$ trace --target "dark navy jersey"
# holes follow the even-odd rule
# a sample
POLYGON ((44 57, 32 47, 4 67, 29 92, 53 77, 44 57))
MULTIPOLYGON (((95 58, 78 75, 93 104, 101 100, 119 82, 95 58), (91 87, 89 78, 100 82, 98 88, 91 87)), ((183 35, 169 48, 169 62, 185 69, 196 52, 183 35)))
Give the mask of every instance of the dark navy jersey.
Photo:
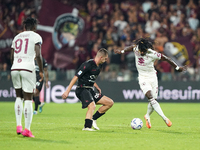
MULTIPOLYGON (((35 66, 36 76, 39 76, 39 67, 36 60, 35 61, 35 66)), ((43 57, 42 59, 43 69, 46 68, 47 68, 47 63, 45 59, 43 57)))
POLYGON ((91 59, 87 61, 82 64, 77 70, 75 75, 78 77, 78 86, 93 86, 93 85, 101 70, 102 66, 102 65, 97 66, 94 60, 92 59, 91 59))

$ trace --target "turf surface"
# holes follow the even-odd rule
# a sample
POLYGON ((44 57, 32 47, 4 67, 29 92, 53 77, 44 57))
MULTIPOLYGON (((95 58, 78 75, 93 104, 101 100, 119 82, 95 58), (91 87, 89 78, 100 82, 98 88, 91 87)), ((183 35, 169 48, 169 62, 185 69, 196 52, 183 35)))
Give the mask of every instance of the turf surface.
MULTIPOLYGON (((74 150, 78 149, 83 150, 130 150, 196 150, 200 150, 200 103, 160 103, 161 106, 165 114, 173 123, 172 127, 167 127, 161 117, 155 112, 151 115, 151 120, 152 128, 150 129, 146 128, 143 117, 146 112, 147 107, 147 103, 115 103, 111 109, 101 118, 96 122, 101 130, 93 132, 86 131, 82 131, 85 115, 87 110, 81 110, 81 103, 71 104, 57 104, 53 103, 45 104, 43 112, 33 116, 33 119, 31 127, 32 132, 35 138, 27 138, 16 134, 16 124, 14 110, 14 102, 0 102, 0 150, 10 149, 11 150, 19 149, 38 150, 42 149, 53 150, 74 150), (133 130, 130 126, 130 122, 135 117, 143 119, 144 127, 140 130, 133 130)), ((23 117, 23 128, 24 126, 24 115, 23 117)))

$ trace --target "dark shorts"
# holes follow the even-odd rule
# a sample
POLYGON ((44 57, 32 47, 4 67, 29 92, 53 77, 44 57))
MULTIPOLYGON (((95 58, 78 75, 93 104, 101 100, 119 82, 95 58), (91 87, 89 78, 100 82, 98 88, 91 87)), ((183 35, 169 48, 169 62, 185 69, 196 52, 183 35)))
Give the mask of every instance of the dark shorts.
POLYGON ((104 95, 97 93, 99 92, 95 92, 92 88, 76 88, 76 95, 82 103, 82 107, 83 109, 86 108, 87 108, 87 107, 90 103, 94 101, 96 104, 103 96, 104 95))
POLYGON ((39 79, 40 81, 40 76, 37 76, 36 79, 36 89, 38 89, 39 93, 41 91, 43 84, 43 79, 40 83, 39 79))

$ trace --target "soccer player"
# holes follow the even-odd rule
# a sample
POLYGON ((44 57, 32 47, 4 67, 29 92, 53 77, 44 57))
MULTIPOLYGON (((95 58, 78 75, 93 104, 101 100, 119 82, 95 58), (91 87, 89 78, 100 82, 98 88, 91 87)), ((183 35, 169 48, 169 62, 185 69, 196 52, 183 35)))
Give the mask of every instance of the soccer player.
POLYGON ((146 124, 147 128, 151 128, 150 116, 153 111, 155 110, 163 119, 169 128, 172 124, 172 123, 164 114, 158 102, 157 103, 158 87, 158 82, 155 68, 154 67, 154 62, 157 60, 167 61, 170 64, 178 71, 181 72, 187 70, 186 66, 182 67, 180 67, 172 60, 166 56, 153 50, 153 48, 152 43, 148 40, 144 38, 143 38, 136 40, 135 44, 126 48, 123 50, 115 50, 115 53, 121 54, 126 52, 133 51, 134 51, 135 55, 135 61, 137 69, 139 74, 138 78, 140 87, 143 92, 148 99, 149 103, 148 102, 147 112, 145 116, 144 117, 146 121, 146 124))
MULTIPOLYGON (((35 114, 37 114, 38 107, 39 105, 39 111, 41 114, 42 110, 43 106, 44 106, 44 102, 41 103, 39 97, 39 95, 43 85, 43 80, 41 81, 40 82, 39 67, 36 60, 35 59, 35 64, 36 80, 36 90, 34 94, 33 99, 35 103, 35 108, 33 114, 37 115, 35 114)), ((43 67, 45 78, 46 88, 48 88, 49 87, 48 82, 48 74, 47 63, 45 59, 43 58, 42 57, 43 67)))
POLYGON ((39 72, 41 80, 43 80, 43 69, 42 64, 41 49, 42 39, 40 35, 34 32, 36 29, 37 22, 36 19, 32 18, 26 18, 23 23, 24 27, 24 31, 15 36, 12 42, 11 51, 11 61, 12 65, 11 70, 12 81, 16 92, 15 111, 17 127, 17 134, 21 134, 26 137, 34 137, 31 132, 30 129, 31 124, 33 115, 32 100, 34 91, 36 87, 36 78, 35 69, 34 58, 36 57, 37 62, 39 66, 39 72), (25 124, 25 128, 23 132, 22 130, 22 123, 21 125, 23 106, 23 99, 21 98, 24 98, 24 110, 25 124))
POLYGON ((76 95, 80 100, 82 103, 82 108, 88 108, 86 115, 85 122, 83 130, 91 131, 95 131, 92 127, 92 126, 97 130, 99 130, 96 121, 98 118, 105 114, 106 111, 112 107, 114 103, 113 100, 106 96, 102 95, 101 90, 95 81, 99 74, 102 67, 102 65, 108 58, 108 52, 105 48, 101 48, 97 53, 94 59, 91 59, 83 63, 77 70, 75 75, 71 81, 66 91, 63 93, 62 98, 65 99, 67 98, 72 87, 76 82, 78 79, 78 84, 76 90, 76 95), (100 105, 98 104, 102 105, 96 112, 93 116, 96 106, 95 104, 100 105), (93 89, 93 85, 97 90, 99 92, 97 92, 93 89))

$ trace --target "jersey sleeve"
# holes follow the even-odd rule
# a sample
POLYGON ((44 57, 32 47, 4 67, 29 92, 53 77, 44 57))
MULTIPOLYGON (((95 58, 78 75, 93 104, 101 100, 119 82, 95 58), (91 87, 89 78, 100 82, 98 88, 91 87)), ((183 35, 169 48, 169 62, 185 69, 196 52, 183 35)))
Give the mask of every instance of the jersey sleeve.
POLYGON ((150 50, 150 54, 149 54, 151 57, 152 58, 155 60, 160 60, 162 55, 162 54, 155 51, 151 49, 148 49, 149 52, 150 50))
POLYGON ((40 43, 41 45, 43 41, 42 40, 42 39, 40 35, 36 33, 35 36, 34 40, 35 44, 40 43))
POLYGON ((78 78, 82 77, 88 70, 90 70, 91 67, 90 63, 85 62, 87 63, 83 63, 77 70, 75 74, 78 78))
POLYGON ((138 46, 134 46, 136 47, 133 47, 133 51, 136 51, 138 48, 138 46))

